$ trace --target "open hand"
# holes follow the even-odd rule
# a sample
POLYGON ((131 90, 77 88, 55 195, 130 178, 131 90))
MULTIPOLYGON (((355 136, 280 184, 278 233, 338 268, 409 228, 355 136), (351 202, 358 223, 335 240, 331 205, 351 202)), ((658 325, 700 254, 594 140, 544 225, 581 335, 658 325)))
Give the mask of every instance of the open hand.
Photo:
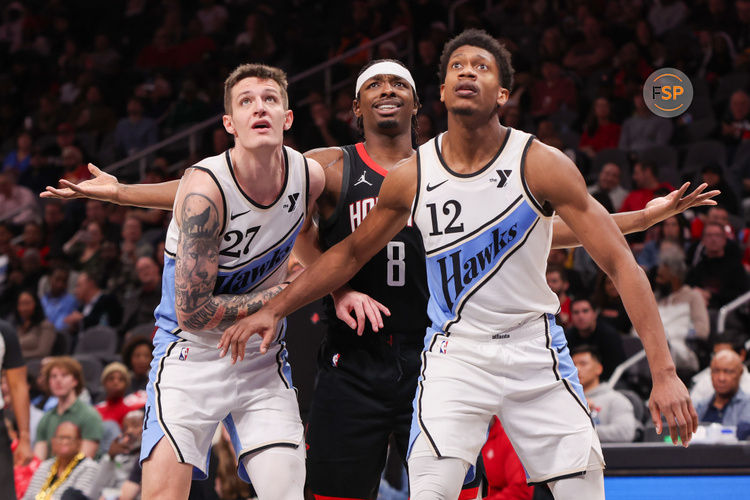
POLYGON ((648 405, 657 433, 662 434, 662 415, 666 418, 672 442, 677 446, 679 437, 683 446, 687 447, 693 435, 697 430, 699 419, 691 401, 687 389, 674 372, 670 374, 654 376, 652 390, 648 405))
POLYGON ((94 178, 82 182, 78 184, 73 183, 64 179, 60 179, 61 188, 56 188, 51 186, 47 186, 45 191, 39 194, 41 198, 73 199, 82 198, 87 198, 110 202, 115 202, 117 195, 119 183, 116 177, 101 170, 90 162, 87 167, 94 178))
POLYGON ((698 206, 710 206, 718 204, 712 198, 720 194, 720 190, 704 191, 708 186, 705 182, 701 184, 689 194, 684 196, 690 184, 686 182, 678 189, 671 192, 667 196, 655 198, 646 204, 646 214, 651 224, 655 224, 675 215, 681 213, 690 208, 698 206))
POLYGON ((373 331, 376 332, 383 327, 382 313, 390 317, 390 312, 387 307, 365 294, 347 288, 332 294, 335 306, 337 317, 351 328, 357 330, 357 335, 362 336, 366 322, 365 319, 369 320, 373 331), (356 319, 352 316, 352 311, 356 319))
POLYGON ((238 358, 244 360, 246 343, 252 335, 257 334, 263 338, 260 347, 260 353, 265 354, 276 335, 276 326, 279 320, 272 312, 264 307, 255 313, 237 322, 225 330, 217 346, 220 351, 220 357, 224 357, 231 349, 231 356, 232 364, 236 363, 238 358))

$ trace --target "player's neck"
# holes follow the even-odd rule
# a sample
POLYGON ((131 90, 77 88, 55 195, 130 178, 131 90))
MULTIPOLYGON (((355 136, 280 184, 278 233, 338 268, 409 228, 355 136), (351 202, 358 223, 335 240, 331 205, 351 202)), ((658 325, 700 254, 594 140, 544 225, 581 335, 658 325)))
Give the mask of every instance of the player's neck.
POLYGON ((230 151, 233 166, 239 185, 247 195, 257 202, 265 205, 271 203, 277 198, 284 183, 285 169, 283 151, 281 147, 267 148, 256 148, 252 150, 241 147, 234 147, 230 151))
POLYGON ((441 152, 447 164, 455 171, 461 173, 471 173, 484 167, 497 153, 509 129, 501 125, 495 115, 478 127, 473 126, 476 120, 471 117, 463 117, 448 113, 448 128, 442 140, 441 152))
POLYGON ((364 142, 365 148, 369 156, 379 165, 388 170, 401 161, 411 156, 414 152, 412 146, 411 135, 410 130, 408 133, 398 134, 394 136, 390 136, 376 133, 372 134, 367 134, 364 142))

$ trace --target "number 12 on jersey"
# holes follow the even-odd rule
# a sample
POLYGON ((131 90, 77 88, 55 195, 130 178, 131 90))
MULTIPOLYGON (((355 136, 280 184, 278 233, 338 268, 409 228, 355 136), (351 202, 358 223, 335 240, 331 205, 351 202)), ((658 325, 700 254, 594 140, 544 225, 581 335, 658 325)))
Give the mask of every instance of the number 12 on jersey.
POLYGON ((400 287, 405 285, 405 258, 406 254, 405 249, 405 243, 401 241, 390 241, 387 246, 387 286, 400 287))

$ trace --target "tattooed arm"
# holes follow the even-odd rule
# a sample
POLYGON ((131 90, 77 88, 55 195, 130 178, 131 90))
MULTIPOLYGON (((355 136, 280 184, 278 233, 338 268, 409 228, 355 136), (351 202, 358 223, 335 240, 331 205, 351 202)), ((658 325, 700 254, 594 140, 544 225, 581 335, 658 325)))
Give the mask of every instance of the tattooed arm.
POLYGON ((188 170, 178 189, 175 216, 180 232, 176 256, 175 275, 175 301, 177 317, 180 328, 193 332, 211 329, 226 329, 237 321, 258 310, 263 304, 282 290, 286 285, 280 284, 255 293, 238 295, 225 294, 217 295, 213 293, 218 271, 219 239, 224 218, 225 208, 219 189, 208 174, 199 170, 188 170))

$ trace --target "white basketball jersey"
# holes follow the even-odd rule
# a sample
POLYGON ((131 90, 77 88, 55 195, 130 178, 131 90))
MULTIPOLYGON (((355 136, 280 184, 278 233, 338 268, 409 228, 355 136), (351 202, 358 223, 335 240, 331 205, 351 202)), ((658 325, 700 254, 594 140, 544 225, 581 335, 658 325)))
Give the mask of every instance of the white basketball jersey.
MULTIPOLYGON (((284 146, 285 182, 277 199, 268 206, 260 205, 245 194, 238 184, 229 152, 204 159, 193 167, 208 172, 221 191, 225 209, 224 226, 220 235, 218 274, 213 295, 227 294, 238 295, 268 288, 284 281, 287 273, 287 264, 293 245, 305 219, 309 184, 307 164, 301 153, 284 146)), ((181 337, 214 347, 223 331, 218 329, 198 332, 183 331, 179 327, 175 310, 175 259, 180 231, 173 217, 166 236, 162 292, 162 299, 155 312, 157 326, 181 337)), ((252 336, 251 341, 260 341, 260 337, 252 336)))
POLYGON ((513 327, 547 313, 556 313, 560 302, 547 285, 545 274, 552 233, 552 214, 547 212, 531 194, 524 180, 524 160, 534 136, 508 127, 508 132, 495 157, 475 174, 454 173, 445 162, 440 151, 443 134, 421 146, 417 153, 419 185, 414 205, 414 220, 421 232, 425 247, 430 295, 428 313, 434 329, 451 334, 471 336, 500 336, 513 327))

